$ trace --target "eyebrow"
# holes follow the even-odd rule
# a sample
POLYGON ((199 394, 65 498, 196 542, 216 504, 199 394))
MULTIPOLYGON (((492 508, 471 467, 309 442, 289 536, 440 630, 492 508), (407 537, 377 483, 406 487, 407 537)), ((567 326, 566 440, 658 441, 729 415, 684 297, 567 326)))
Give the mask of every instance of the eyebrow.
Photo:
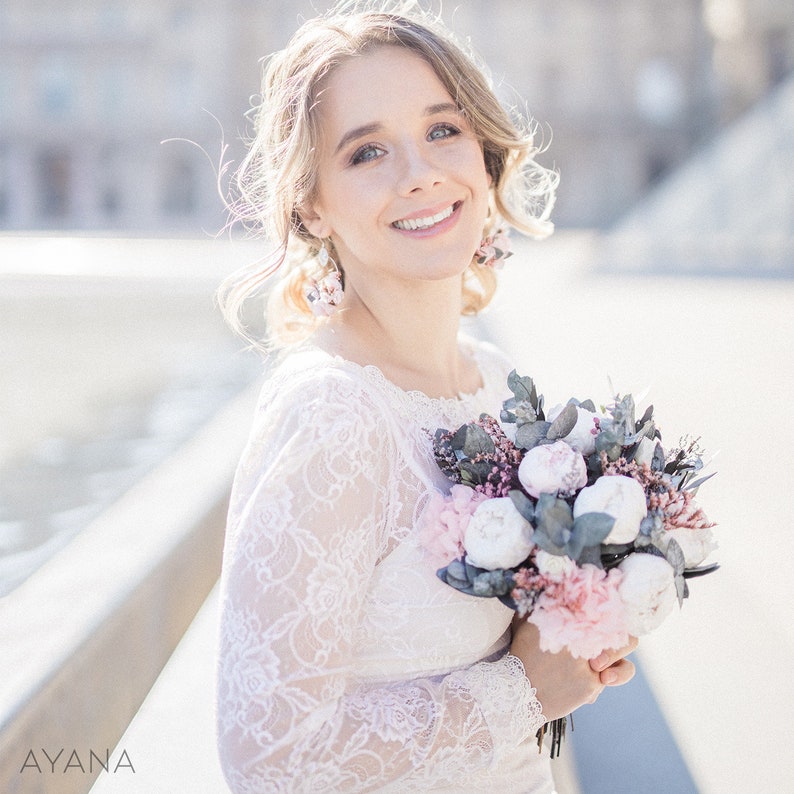
MULTIPOLYGON (((336 148, 334 154, 337 154, 352 141, 372 134, 378 132, 382 126, 379 122, 373 122, 353 129, 344 134, 336 148)), ((422 115, 426 117, 442 113, 450 113, 461 114, 460 108, 455 104, 451 102, 444 102, 431 105, 425 108, 422 115)))

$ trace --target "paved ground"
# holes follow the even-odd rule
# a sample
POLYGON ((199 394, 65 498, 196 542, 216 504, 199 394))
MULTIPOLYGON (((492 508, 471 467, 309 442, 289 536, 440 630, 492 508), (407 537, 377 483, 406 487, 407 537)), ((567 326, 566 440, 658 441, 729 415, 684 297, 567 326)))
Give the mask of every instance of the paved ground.
POLYGON ((550 404, 573 396, 607 400, 610 395, 609 379, 621 393, 649 390, 644 404, 653 403, 666 442, 674 442, 686 432, 702 436, 702 444, 717 456, 711 468, 719 474, 701 489, 699 499, 718 526, 720 572, 691 583, 692 598, 654 634, 644 639, 637 654, 642 674, 622 691, 607 692, 600 702, 581 711, 572 744, 578 763, 579 788, 583 794, 699 792, 703 794, 794 791, 794 732, 792 728, 794 631, 790 608, 794 590, 788 542, 792 509, 792 477, 788 457, 794 442, 794 417, 784 409, 794 386, 791 351, 794 340, 794 281, 601 274, 593 271, 593 237, 568 234, 546 242, 522 245, 503 273, 498 298, 484 319, 486 331, 508 351, 522 374, 532 374, 550 404))

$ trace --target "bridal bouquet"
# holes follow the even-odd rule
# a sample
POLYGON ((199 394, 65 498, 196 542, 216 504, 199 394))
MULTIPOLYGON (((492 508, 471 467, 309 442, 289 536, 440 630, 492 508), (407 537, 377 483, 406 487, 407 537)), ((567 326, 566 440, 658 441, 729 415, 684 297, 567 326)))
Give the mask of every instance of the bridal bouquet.
MULTIPOLYGON (((625 647, 630 637, 652 632, 688 594, 687 579, 716 570, 718 564, 702 564, 716 546, 711 530, 713 526, 694 499, 698 486, 713 475, 699 476, 704 464, 696 441, 687 441, 665 452, 650 407, 636 420, 633 396, 617 397, 612 405, 599 412, 592 401, 573 400, 546 413, 532 379, 512 372, 507 381, 514 396, 504 403, 499 422, 486 414, 456 430, 438 429, 434 437, 434 454, 439 467, 453 483, 449 495, 434 494, 421 516, 420 531, 425 548, 446 564, 437 575, 452 588, 478 597, 496 597, 538 627, 541 650, 555 653, 565 649, 577 658, 595 658, 603 649, 625 647)), ((565 718, 552 722, 552 757, 558 752, 567 722, 565 718)), ((541 745, 545 728, 537 733, 541 745)))
POLYGON ((650 407, 636 420, 633 396, 618 397, 608 408, 598 412, 593 402, 573 400, 546 413, 531 377, 518 377, 514 370, 507 381, 514 396, 504 403, 499 422, 487 415, 456 430, 437 429, 434 440, 435 460, 453 485, 448 496, 434 495, 423 513, 420 530, 426 547, 447 563, 437 574, 448 585, 474 596, 497 597, 539 628, 541 649, 554 653, 566 649, 575 657, 594 659, 602 650, 626 646, 630 635, 640 636, 653 630, 688 593, 687 579, 716 569, 717 564, 701 564, 716 546, 708 519, 694 499, 698 486, 712 475, 700 477, 703 461, 696 441, 687 441, 665 452, 650 407))

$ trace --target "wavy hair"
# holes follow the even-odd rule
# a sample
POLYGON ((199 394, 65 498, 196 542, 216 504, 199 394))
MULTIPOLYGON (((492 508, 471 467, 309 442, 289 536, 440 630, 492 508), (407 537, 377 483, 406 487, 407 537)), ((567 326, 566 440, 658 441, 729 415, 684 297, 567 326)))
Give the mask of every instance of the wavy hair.
MULTIPOLYGON (((324 15, 303 23, 284 49, 266 59, 260 105, 255 110, 254 136, 232 183, 233 198, 228 201, 233 221, 243 222, 247 229, 265 233, 276 247, 267 258, 227 279, 219 290, 219 303, 229 324, 244 336, 248 336, 241 316, 247 300, 262 289, 272 276, 275 281, 267 302, 268 343, 272 347, 294 343, 308 336, 320 321, 311 313, 304 297, 307 286, 319 275, 315 256, 321 243, 304 226, 297 208, 310 204, 316 196, 320 131, 316 107, 319 90, 337 65, 346 59, 384 45, 405 47, 427 62, 468 120, 482 147, 486 169, 491 178, 490 211, 483 236, 493 233, 500 217, 521 232, 542 239, 554 230, 549 218, 554 201, 558 174, 536 163, 535 126, 512 117, 496 97, 484 67, 454 39, 437 17, 420 8, 416 2, 353 2, 345 0, 324 15)), ((493 269, 471 262, 462 279, 461 313, 476 314, 491 300, 497 283, 493 269)))

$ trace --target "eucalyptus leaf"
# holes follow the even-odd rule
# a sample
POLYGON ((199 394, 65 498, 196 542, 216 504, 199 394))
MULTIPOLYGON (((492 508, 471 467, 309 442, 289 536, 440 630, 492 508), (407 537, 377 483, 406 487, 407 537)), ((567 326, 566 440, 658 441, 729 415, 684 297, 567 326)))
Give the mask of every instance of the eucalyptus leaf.
POLYGON ((513 392, 517 401, 527 401, 535 407, 537 406, 537 391, 533 380, 530 376, 519 377, 515 369, 509 373, 507 381, 508 388, 513 392))
POLYGON ((450 444, 453 449, 457 451, 463 451, 466 441, 468 429, 468 425, 462 425, 455 431, 450 440, 450 444))
POLYGON ((533 541, 541 548, 551 554, 560 555, 567 553, 567 548, 572 536, 573 526, 573 519, 571 507, 566 501, 557 497, 553 494, 541 494, 535 508, 535 531, 533 535, 533 541))
POLYGON ((614 424, 619 431, 622 437, 628 436, 634 433, 635 425, 635 417, 634 419, 635 407, 633 398, 630 394, 622 398, 613 406, 611 410, 614 420, 614 424))
POLYGON ((647 423, 652 421, 653 413, 654 408, 653 405, 649 405, 646 409, 642 417, 639 421, 639 425, 644 425, 647 423))
POLYGON ((596 407, 594 403, 591 399, 587 399, 579 404, 579 407, 592 413, 596 413, 596 407))
POLYGON ((585 546, 584 545, 583 538, 572 532, 570 538, 563 548, 563 553, 571 559, 578 563, 580 558, 584 551, 585 546))
POLYGON ((521 425, 517 428, 515 442, 516 446, 523 449, 528 450, 533 448, 542 442, 547 439, 547 432, 551 425, 549 422, 538 420, 538 421, 521 425))
POLYGON ((568 404, 553 422, 547 431, 546 436, 550 439, 560 439, 565 437, 572 431, 578 420, 578 412, 575 404, 568 404))
POLYGON ((683 574, 685 567, 685 556, 681 547, 675 539, 669 539, 665 553, 665 557, 672 567, 677 575, 683 574))
POLYGON ((485 570, 477 567, 469 563, 467 559, 464 556, 464 563, 466 574, 468 581, 473 583, 477 576, 485 570))
POLYGON ((481 485, 486 482, 494 464, 485 461, 479 461, 475 462, 464 458, 459 465, 462 482, 471 486, 481 485))
POLYGON ((654 433, 655 427, 652 421, 650 421, 638 427, 638 429, 634 433, 627 436, 624 440, 624 445, 633 444, 637 442, 644 437, 652 438, 654 433))
POLYGON ((580 553, 576 561, 580 566, 586 564, 591 564, 603 569, 604 567, 599 546, 585 546, 580 553))
POLYGON ((577 537, 581 537, 583 546, 587 547, 600 545, 602 541, 606 538, 613 527, 615 522, 615 518, 607 513, 599 512, 590 512, 579 515, 574 521, 573 532, 577 537))
POLYGON ((689 483, 685 486, 685 490, 695 490, 698 488, 716 474, 716 472, 712 472, 712 473, 698 479, 691 483, 689 483))
POLYGON ((445 581, 454 587, 458 583, 466 585, 469 583, 465 565, 462 560, 457 559, 450 562, 446 567, 447 568, 439 570, 439 576, 443 570, 446 577, 445 581))
POLYGON ((661 472, 664 468, 665 462, 665 454, 662 445, 657 441, 650 465, 653 471, 661 472))
POLYGON ((512 489, 508 494, 517 510, 527 522, 533 523, 535 516, 535 508, 533 503, 523 491, 518 489, 512 489))
POLYGON ((609 460, 616 460, 620 457, 622 450, 623 434, 618 432, 619 431, 613 426, 598 434, 595 439, 596 452, 605 452, 609 460))
POLYGON ((506 595, 512 591, 514 584, 512 574, 501 569, 491 571, 485 571, 476 575, 473 581, 473 594, 482 597, 496 597, 506 595))
POLYGON ((463 448, 464 453, 471 458, 481 455, 492 455, 495 451, 495 446, 494 442, 485 430, 478 425, 472 423, 465 426, 465 438, 463 448))

